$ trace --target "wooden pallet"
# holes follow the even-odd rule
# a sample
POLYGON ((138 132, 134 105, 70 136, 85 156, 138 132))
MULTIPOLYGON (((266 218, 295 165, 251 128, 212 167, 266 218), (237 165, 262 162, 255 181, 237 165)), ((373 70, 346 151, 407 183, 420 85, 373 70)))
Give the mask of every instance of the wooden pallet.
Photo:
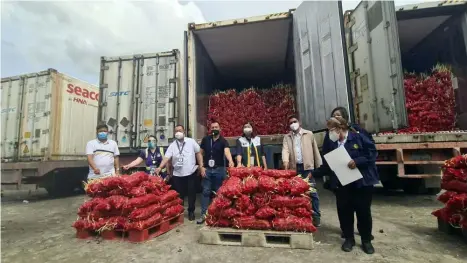
POLYGON ((95 231, 87 230, 77 230, 76 236, 80 239, 87 239, 92 238, 96 236, 101 236, 105 240, 122 240, 130 242, 137 243, 143 242, 166 233, 171 230, 180 225, 184 223, 184 213, 167 220, 165 220, 149 228, 142 230, 131 230, 127 231, 119 230, 114 230, 102 231, 100 234, 95 231))
POLYGON ((200 229, 200 234, 199 243, 203 244, 235 246, 260 247, 281 248, 304 249, 313 250, 313 237, 311 233, 285 232, 273 231, 246 230, 227 228, 218 228, 205 226, 200 229))
POLYGON ((438 230, 442 232, 451 235, 463 236, 465 242, 467 242, 467 229, 456 228, 454 227, 450 224, 439 219, 438 220, 438 230))

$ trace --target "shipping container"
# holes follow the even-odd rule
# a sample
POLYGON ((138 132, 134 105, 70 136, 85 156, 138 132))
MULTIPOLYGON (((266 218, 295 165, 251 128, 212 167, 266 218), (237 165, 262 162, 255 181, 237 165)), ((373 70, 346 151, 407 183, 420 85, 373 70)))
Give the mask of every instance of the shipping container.
POLYGON ((1 114, 2 136, 1 146, 2 152, 2 171, 1 175, 2 187, 9 184, 19 187, 25 183, 33 183, 46 188, 49 192, 54 194, 80 186, 82 181, 87 177, 88 166, 85 153, 85 148, 88 141, 95 138, 99 93, 98 87, 51 69, 40 72, 5 78, 1 79, 1 114))
MULTIPOLYGON (((332 109, 338 106, 344 106, 352 112, 354 107, 349 107, 351 102, 347 56, 344 38, 343 12, 340 2, 308 1, 303 3, 296 9, 288 12, 243 19, 230 20, 203 24, 189 24, 189 29, 186 34, 186 59, 188 64, 187 75, 189 118, 188 125, 193 137, 200 139, 206 133, 207 102, 208 96, 214 91, 235 85, 239 87, 261 86, 266 87, 278 82, 293 83, 296 88, 297 107, 302 124, 307 128, 315 131, 324 129, 326 121, 332 109)), ((366 127, 373 131, 393 129, 407 125, 401 76, 403 71, 399 68, 392 74, 398 74, 392 82, 388 74, 386 83, 392 87, 382 87, 372 93, 372 100, 384 101, 384 105, 379 104, 379 110, 375 111, 374 107, 360 107, 358 113, 367 116, 366 127), (394 90, 399 96, 393 96, 394 90)), ((392 52, 397 53, 398 45, 394 45, 392 52)), ((384 30, 382 24, 378 30, 384 30)), ((389 69, 387 63, 385 73, 389 69)))
MULTIPOLYGON (((450 64, 457 79, 454 83, 459 129, 467 129, 465 109, 466 79, 467 22, 466 1, 442 1, 412 5, 396 8, 393 1, 363 1, 353 10, 343 13, 340 2, 307 1, 302 3, 296 10, 270 15, 200 24, 189 24, 185 37, 189 117, 188 126, 194 138, 199 139, 206 134, 207 100, 211 93, 233 83, 240 87, 274 83, 280 81, 295 84, 298 110, 303 126, 314 131, 322 130, 331 111, 336 105, 348 107, 352 119, 372 133, 394 130, 408 126, 403 81, 403 71, 427 71, 437 63, 450 64)), ((378 167, 391 173, 382 173, 387 186, 393 183, 393 178, 403 180, 398 186, 409 191, 416 189, 439 188, 440 166, 443 160, 467 151, 466 132, 404 135, 396 134, 374 136, 380 157, 377 163, 378 167)), ((266 145, 267 162, 280 167, 280 146, 283 136, 264 136, 263 141, 266 145)), ((317 142, 322 143, 323 133, 317 133, 317 142)), ((235 138, 230 138, 228 142, 233 143, 235 138)))
POLYGON ((110 130, 110 138, 118 142, 121 153, 129 153, 141 148, 147 147, 148 136, 155 135, 160 146, 168 146, 173 138, 175 124, 184 124, 185 108, 183 103, 185 94, 182 90, 182 65, 179 50, 174 50, 168 52, 101 58, 100 85, 100 99, 98 121, 107 124, 110 130))
POLYGON ((85 147, 87 142, 95 137, 95 129, 97 121, 97 114, 99 94, 99 90, 96 86, 58 72, 52 68, 48 70, 35 73, 5 78, 1 79, 1 93, 2 103, 1 124, 3 128, 1 145, 2 151, 2 162, 25 161, 72 160, 85 158, 85 147))

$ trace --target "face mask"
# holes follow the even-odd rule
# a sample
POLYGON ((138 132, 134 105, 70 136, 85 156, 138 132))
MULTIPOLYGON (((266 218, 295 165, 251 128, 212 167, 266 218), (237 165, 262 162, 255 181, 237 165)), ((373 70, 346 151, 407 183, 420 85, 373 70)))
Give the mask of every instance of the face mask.
POLYGON ((155 148, 155 142, 151 141, 149 141, 148 144, 148 148, 152 149, 155 148))
POLYGON ((298 130, 299 126, 299 123, 292 123, 291 125, 290 123, 290 128, 294 131, 298 130))
POLYGON ((100 132, 97 134, 97 138, 101 140, 106 140, 108 136, 108 133, 106 132, 100 132))
POLYGON ((214 136, 218 136, 220 133, 220 131, 218 130, 212 130, 212 135, 214 136))
POLYGON ((252 128, 244 128, 244 130, 243 130, 245 134, 250 135, 252 132, 252 128))
POLYGON ((330 132, 329 133, 329 137, 331 141, 336 142, 339 138, 339 133, 335 132, 337 131, 332 131, 330 132))
POLYGON ((184 138, 184 134, 181 132, 176 132, 175 134, 175 138, 178 140, 182 140, 184 138))

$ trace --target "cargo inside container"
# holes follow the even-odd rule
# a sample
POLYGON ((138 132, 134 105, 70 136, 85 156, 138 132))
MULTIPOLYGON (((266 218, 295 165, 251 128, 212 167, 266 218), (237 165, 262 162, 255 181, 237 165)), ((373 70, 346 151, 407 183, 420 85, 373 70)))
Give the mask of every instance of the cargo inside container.
MULTIPOLYGON (((258 22, 193 31, 195 44, 196 68, 197 124, 200 131, 207 122, 208 96, 214 92, 230 89, 242 90, 250 87, 269 88, 278 83, 294 84, 295 78, 292 31, 292 17, 282 19, 268 20, 258 22)), ((197 137, 203 136, 205 132, 200 132, 197 137)))
POLYGON ((433 7, 431 8, 422 8, 422 6, 412 5, 401 8, 396 8, 401 55, 403 69, 409 72, 428 72, 438 63, 450 65, 454 74, 457 78, 457 85, 453 84, 455 88, 457 120, 457 128, 463 130, 467 130, 467 48, 466 44, 467 36, 467 21, 466 4, 462 5, 433 7))

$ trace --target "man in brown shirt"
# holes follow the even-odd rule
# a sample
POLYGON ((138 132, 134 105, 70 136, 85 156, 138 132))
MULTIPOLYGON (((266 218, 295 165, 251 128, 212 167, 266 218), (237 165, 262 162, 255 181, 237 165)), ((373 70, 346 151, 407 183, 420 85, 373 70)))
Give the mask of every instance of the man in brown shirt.
MULTIPOLYGON (((299 120, 296 116, 292 116, 288 120, 291 132, 284 136, 282 152, 282 159, 285 169, 294 169, 304 178, 308 178, 313 188, 315 188, 315 181, 312 175, 312 171, 322 165, 322 161, 316 141, 312 132, 301 128, 299 120)), ((319 196, 315 189, 311 194, 313 214, 313 222, 315 226, 320 226, 319 196)))

